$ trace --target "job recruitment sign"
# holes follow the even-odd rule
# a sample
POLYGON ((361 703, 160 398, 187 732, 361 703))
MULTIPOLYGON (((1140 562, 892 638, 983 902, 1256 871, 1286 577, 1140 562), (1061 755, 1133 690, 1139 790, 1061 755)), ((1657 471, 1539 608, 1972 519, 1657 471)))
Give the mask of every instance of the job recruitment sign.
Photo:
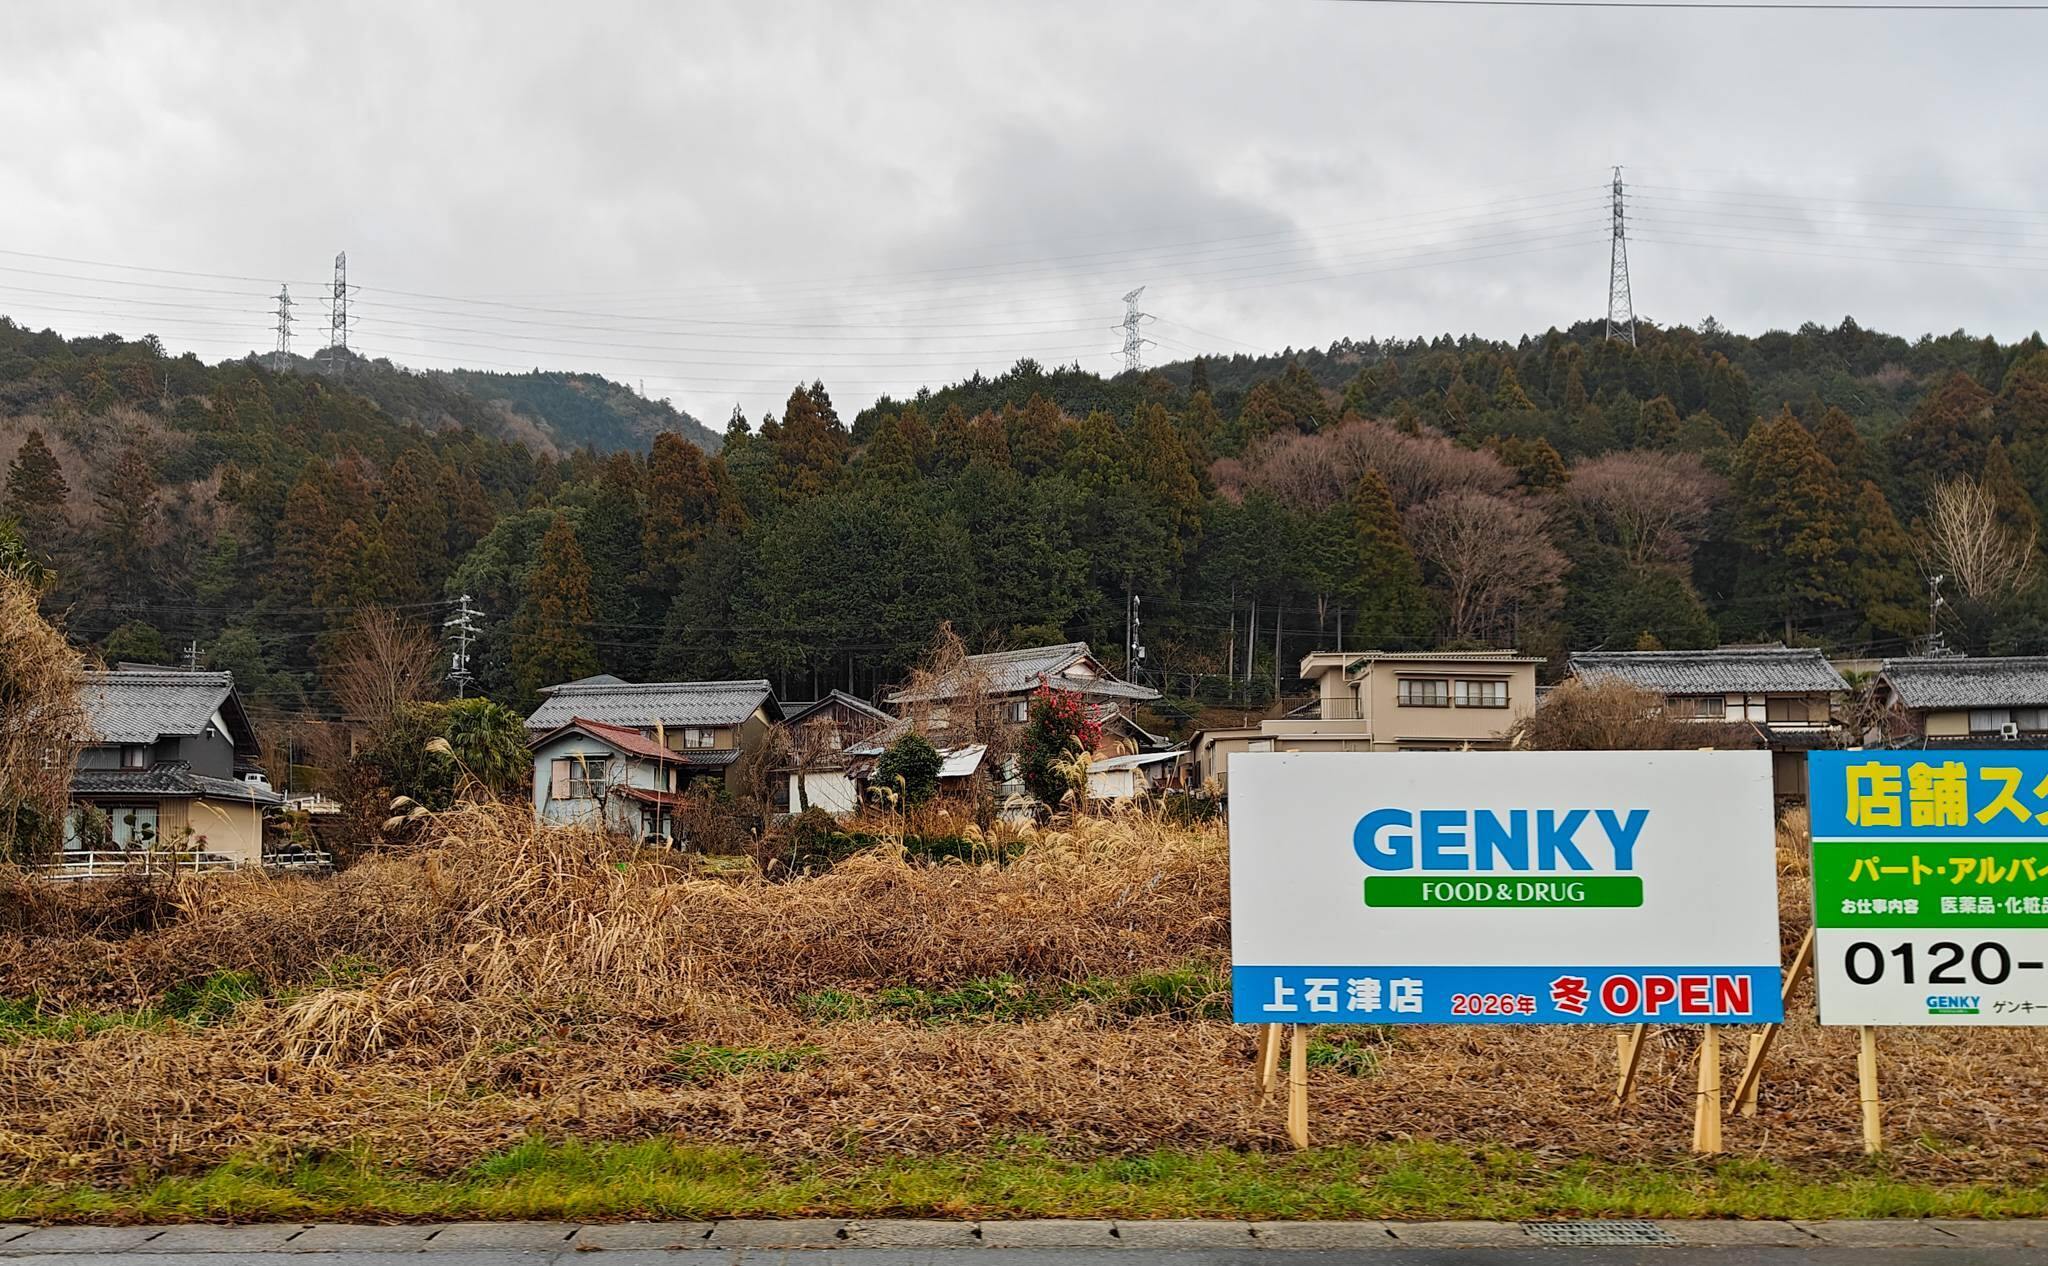
POLYGON ((1848 1025, 2036 1025, 2048 1023, 2048 750, 1816 751, 1809 762, 1816 930, 1815 961, 1821 1023, 1848 1025))
POLYGON ((1771 1021, 1781 1017, 1770 765, 1762 752, 1470 752, 1466 753, 1251 753, 1230 759, 1230 807, 1234 1018, 1243 1023, 1546 1023, 1771 1021))

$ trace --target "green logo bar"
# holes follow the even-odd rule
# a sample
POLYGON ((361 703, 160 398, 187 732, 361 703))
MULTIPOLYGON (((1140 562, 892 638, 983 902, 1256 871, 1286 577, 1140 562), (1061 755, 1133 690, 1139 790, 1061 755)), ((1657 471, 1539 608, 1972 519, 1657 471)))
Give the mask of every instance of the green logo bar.
POLYGON ((1411 876, 1368 876, 1364 881, 1364 904, 1375 907, 1569 907, 1640 907, 1643 903, 1643 883, 1641 877, 1625 876, 1460 878, 1411 876))

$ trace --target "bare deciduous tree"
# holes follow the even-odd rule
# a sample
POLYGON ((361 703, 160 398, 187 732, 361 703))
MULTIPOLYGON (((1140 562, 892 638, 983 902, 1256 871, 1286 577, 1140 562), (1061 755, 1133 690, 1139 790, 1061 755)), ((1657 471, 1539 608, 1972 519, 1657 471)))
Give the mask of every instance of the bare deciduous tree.
POLYGON ((40 858, 59 844, 76 750, 87 735, 88 722, 82 696, 83 659, 38 612, 36 589, 22 579, 0 572, 0 854, 17 863, 40 858))
POLYGON ((1331 430, 1311 435, 1281 434, 1259 443, 1240 460, 1224 459, 1211 468, 1211 478, 1226 495, 1242 496, 1245 491, 1262 490, 1296 511, 1317 512, 1343 501, 1367 469, 1377 469, 1387 481, 1398 506, 1404 508, 1456 489, 1501 494, 1515 486, 1516 476, 1493 453, 1465 448, 1434 432, 1411 434, 1382 422, 1354 418, 1331 430))
POLYGON ((384 733, 402 707, 433 698, 439 692, 436 665, 441 646, 430 629, 380 607, 361 612, 337 645, 324 673, 344 716, 365 726, 373 736, 384 733))
POLYGON ((2000 523, 1996 499, 1977 481, 1966 476, 1937 484, 1931 496, 1921 544, 1930 570, 1945 575, 1963 597, 1982 603, 1996 603, 2023 590, 2033 578, 2037 543, 2035 533, 2017 534, 2000 523))
POLYGON ((1726 485, 1693 454, 1643 451, 1612 453, 1577 465, 1565 489, 1572 502, 1619 547, 1632 565, 1654 563, 1683 564, 1689 557, 1716 503, 1726 491, 1726 485))
POLYGON ((1545 608, 1553 601, 1566 561, 1546 535, 1544 514, 1522 501, 1471 490, 1446 492, 1418 505, 1405 516, 1404 527, 1415 554, 1439 573, 1446 597, 1447 635, 1454 640, 1502 640, 1514 637, 1513 619, 1519 611, 1545 608))
POLYGON ((1542 750, 1684 750, 1704 747, 1745 749, 1763 745, 1755 727, 1723 722, 1695 721, 1672 715, 1663 696, 1616 679, 1589 681, 1573 677, 1548 692, 1535 712, 1517 721, 1507 733, 1513 747, 1542 750))

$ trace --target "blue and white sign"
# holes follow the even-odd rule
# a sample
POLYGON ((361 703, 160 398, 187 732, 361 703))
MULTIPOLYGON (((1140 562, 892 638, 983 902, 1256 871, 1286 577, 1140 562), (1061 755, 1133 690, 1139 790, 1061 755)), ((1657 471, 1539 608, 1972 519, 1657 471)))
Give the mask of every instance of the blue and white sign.
POLYGON ((1782 1019, 1771 771, 1767 752, 1246 753, 1231 758, 1230 800, 1234 1018, 1241 1023, 1755 1023, 1782 1019))

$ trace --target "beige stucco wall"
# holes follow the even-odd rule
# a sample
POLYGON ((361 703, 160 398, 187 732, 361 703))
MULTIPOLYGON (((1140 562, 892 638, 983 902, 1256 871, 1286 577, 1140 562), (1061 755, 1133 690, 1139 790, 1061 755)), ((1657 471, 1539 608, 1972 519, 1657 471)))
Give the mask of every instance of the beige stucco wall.
POLYGON ((244 864, 258 864, 262 858, 262 816, 259 806, 240 802, 200 799, 191 801, 165 801, 159 813, 168 840, 174 810, 184 817, 189 804, 189 817, 184 824, 192 829, 191 847, 198 851, 222 855, 244 864))
POLYGON ((1965 710, 1929 711, 1923 715, 1923 733, 1929 737, 1960 737, 1969 735, 1969 712, 1965 710))
POLYGON ((1504 741, 1507 730, 1518 720, 1532 713, 1536 705, 1536 665, 1449 661, 1439 664, 1373 664, 1364 680, 1365 703, 1377 750, 1395 750, 1404 743, 1461 743, 1492 744, 1504 741), (1403 677, 1441 679, 1451 682, 1454 698, 1456 679, 1507 681, 1508 706, 1504 708, 1444 707, 1405 707, 1399 704, 1398 683, 1403 677))

